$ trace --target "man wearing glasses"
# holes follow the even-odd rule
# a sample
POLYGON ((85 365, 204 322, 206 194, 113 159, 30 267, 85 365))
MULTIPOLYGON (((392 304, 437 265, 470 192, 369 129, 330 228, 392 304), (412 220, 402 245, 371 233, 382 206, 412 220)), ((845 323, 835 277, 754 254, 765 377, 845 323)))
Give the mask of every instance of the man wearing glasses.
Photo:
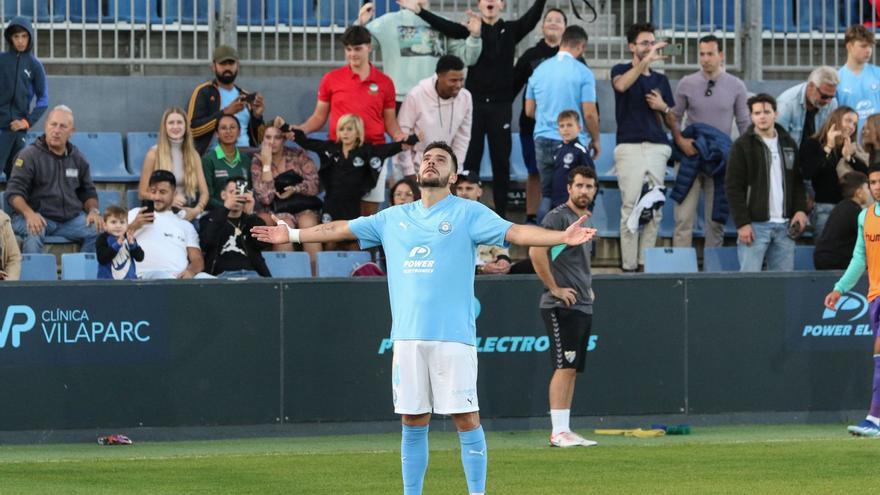
MULTIPOLYGON (((671 111, 680 123, 687 114, 686 125, 705 124, 727 135, 731 135, 734 118, 740 135, 744 134, 751 122, 746 102, 748 98, 746 87, 742 80, 726 72, 723 67, 724 55, 720 40, 714 34, 700 38, 698 46, 701 70, 682 78, 675 89, 675 106, 671 111)), ((675 225, 673 243, 674 247, 691 247, 693 230, 701 191, 705 193, 705 247, 720 247, 723 243, 724 217, 713 214, 717 203, 716 192, 723 194, 724 169, 719 171, 717 176, 713 176, 705 170, 686 170, 690 187, 676 187, 675 192, 681 191, 683 197, 672 196, 676 201, 674 207, 675 225), (717 221, 713 221, 713 216, 718 216, 717 221)), ((682 152, 691 157, 698 155, 692 139, 686 138, 680 147, 682 152)), ((682 168, 680 164, 676 175, 681 176, 682 168)))
POLYGON ((868 116, 880 112, 880 68, 874 64, 868 63, 872 58, 875 39, 874 33, 859 23, 846 29, 844 40, 847 52, 847 63, 839 69, 840 83, 836 97, 840 105, 849 106, 857 111, 859 117, 858 126, 859 133, 868 116))
POLYGON ((628 273, 644 267, 644 250, 655 245, 661 218, 660 210, 655 211, 653 219, 645 225, 643 232, 630 232, 625 225, 640 197, 645 183, 649 188, 663 184, 667 162, 672 152, 661 120, 672 133, 677 145, 681 147, 687 146, 680 132, 675 115, 671 111, 674 101, 668 77, 651 69, 652 64, 665 58, 661 51, 668 43, 655 41, 654 28, 650 23, 631 25, 627 31, 628 46, 633 56, 632 62, 614 66, 611 71, 612 85, 615 91, 615 109, 617 125, 616 145, 614 152, 615 168, 622 199, 621 214, 621 243, 622 269, 628 273))
POLYGON ((835 95, 840 79, 836 70, 828 66, 820 66, 812 71, 808 78, 807 82, 801 83, 784 91, 777 99, 778 112, 777 123, 783 127, 799 145, 806 138, 813 135, 820 129, 831 113, 838 105, 835 95))

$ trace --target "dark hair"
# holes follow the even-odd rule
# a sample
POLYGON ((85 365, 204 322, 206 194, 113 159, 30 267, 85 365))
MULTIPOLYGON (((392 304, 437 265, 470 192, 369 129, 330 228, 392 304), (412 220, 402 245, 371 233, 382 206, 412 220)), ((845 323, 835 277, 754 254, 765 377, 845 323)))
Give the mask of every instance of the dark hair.
POLYGON ((6 30, 6 36, 10 38, 14 35, 20 32, 25 32, 30 38, 30 34, 25 27, 18 24, 9 26, 6 30))
POLYGON ((421 196, 420 190, 417 183, 413 180, 408 178, 403 178, 398 181, 394 184, 390 190, 390 195, 391 201, 393 204, 393 198, 396 191, 401 185, 408 185, 412 191, 413 195, 414 201, 420 200, 421 196))
POLYGON ((457 56, 447 54, 440 57, 437 62, 435 72, 438 74, 442 74, 451 71, 463 71, 465 67, 464 62, 457 56))
POLYGON ((868 167, 867 171, 867 175, 869 178, 871 174, 876 173, 880 173, 880 164, 873 164, 868 167))
POLYGON ((451 157, 452 162, 453 166, 453 173, 457 173, 458 165, 457 158, 453 150, 450 145, 443 141, 434 141, 427 145, 423 153, 427 153, 429 151, 433 149, 441 149, 447 152, 451 157))
POLYGON ((466 182, 472 183, 482 187, 482 184, 479 177, 479 173, 474 173, 472 177, 470 170, 464 170, 458 174, 456 183, 454 184, 457 185, 466 182))
POLYGON ((868 183, 868 178, 864 173, 854 171, 845 174, 841 181, 841 191, 844 198, 852 198, 855 194, 863 185, 868 183))
POLYGON ((340 40, 343 46, 353 46, 365 44, 371 44, 371 35, 365 26, 349 26, 344 32, 340 40))
POLYGON ((561 111, 557 118, 557 123, 561 122, 568 119, 574 119, 580 125, 581 120, 580 115, 577 111, 569 109, 561 111))
POLYGON ((128 214, 126 210, 121 207, 117 205, 111 205, 106 207, 103 215, 104 221, 112 217, 117 218, 121 218, 127 221, 128 214))
POLYGON ((626 32, 627 43, 635 43, 639 35, 644 32, 654 33, 655 29, 651 23, 635 23, 628 28, 626 32))
POLYGON ((216 129, 219 129, 220 125, 220 122, 225 118, 230 118, 234 120, 239 130, 241 129, 241 127, 240 123, 235 115, 227 114, 224 113, 219 117, 217 122, 216 129))
POLYGON ((777 110, 777 106, 776 101, 774 97, 768 94, 764 93, 760 93, 750 97, 747 101, 747 105, 750 113, 751 113, 754 105, 760 103, 765 103, 770 104, 774 112, 777 110))
POLYGON ((855 24, 847 28, 845 32, 845 39, 844 37, 845 44, 856 41, 862 41, 873 44, 875 40, 875 34, 871 31, 861 24, 855 24))
POLYGON ((718 49, 719 53, 723 52, 723 50, 720 39, 714 35, 708 35, 701 37, 698 41, 698 43, 715 43, 718 49))
POLYGON ((594 169, 590 167, 581 165, 574 168, 570 170, 568 175, 567 184, 569 185, 573 184, 575 177, 579 175, 588 179, 593 179, 598 186, 598 179, 596 173, 594 169))
POLYGON ((172 188, 176 188, 176 180, 174 175, 171 171, 165 170, 155 170, 151 175, 149 179, 149 185, 152 186, 162 182, 166 182, 170 184, 172 188))
POLYGON ((582 43, 587 43, 588 39, 588 35, 584 29, 581 26, 573 25, 567 27, 564 32, 561 39, 561 45, 564 46, 571 47, 576 46, 582 43))
POLYGON ((547 10, 543 18, 545 20, 550 13, 555 12, 560 14, 563 18, 565 24, 567 25, 567 16, 562 10, 558 8, 553 7, 548 9, 547 10))

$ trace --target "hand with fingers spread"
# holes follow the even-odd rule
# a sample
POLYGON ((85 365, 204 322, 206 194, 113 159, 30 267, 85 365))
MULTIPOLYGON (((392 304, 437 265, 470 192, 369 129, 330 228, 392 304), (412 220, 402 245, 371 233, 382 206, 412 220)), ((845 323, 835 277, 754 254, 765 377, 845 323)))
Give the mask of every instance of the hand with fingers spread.
POLYGON ((580 245, 592 240, 597 231, 593 228, 583 227, 582 224, 588 219, 588 215, 584 215, 568 227, 565 231, 563 239, 565 243, 570 246, 580 245))
POLYGON ((835 148, 838 140, 842 134, 842 131, 838 129, 836 124, 832 124, 829 129, 826 135, 826 140, 825 147, 831 149, 835 148))
POLYGON ((360 8, 357 21, 359 25, 364 26, 371 21, 375 14, 375 8, 373 2, 367 2, 360 8))
POLYGON ((258 241, 273 244, 283 244, 291 242, 289 231, 287 224, 276 217, 277 216, 272 215, 272 220, 276 222, 276 226, 256 226, 251 229, 252 236, 258 241))
POLYGON ((482 24, 482 19, 480 15, 469 9, 466 12, 467 18, 464 22, 464 25, 467 27, 471 37, 475 38, 479 38, 481 36, 482 24))

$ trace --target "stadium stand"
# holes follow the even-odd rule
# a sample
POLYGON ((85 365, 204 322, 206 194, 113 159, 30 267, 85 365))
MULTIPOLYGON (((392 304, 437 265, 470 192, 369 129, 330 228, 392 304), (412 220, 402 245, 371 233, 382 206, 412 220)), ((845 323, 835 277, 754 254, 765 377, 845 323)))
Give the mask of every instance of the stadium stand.
POLYGON ((645 252, 645 273, 694 273, 698 272, 696 250, 690 247, 677 248, 663 247, 661 248, 647 248, 645 252))
POLYGON ((61 255, 61 280, 97 280, 98 263, 95 253, 66 253, 61 255))
POLYGON ((306 252, 290 252, 264 251, 262 254, 268 268, 273 278, 309 278, 312 276, 309 256, 306 252))
POLYGON ((708 272, 735 272, 740 270, 740 267, 737 255, 737 249, 734 245, 730 247, 710 247, 704 248, 703 255, 703 271, 708 272))
POLYGON ((354 269, 359 265, 371 261, 371 257, 370 253, 362 251, 323 251, 316 254, 316 277, 349 277, 354 269))
POLYGON ((21 280, 26 281, 54 281, 58 279, 56 261, 56 257, 51 254, 22 254, 22 263, 21 280))

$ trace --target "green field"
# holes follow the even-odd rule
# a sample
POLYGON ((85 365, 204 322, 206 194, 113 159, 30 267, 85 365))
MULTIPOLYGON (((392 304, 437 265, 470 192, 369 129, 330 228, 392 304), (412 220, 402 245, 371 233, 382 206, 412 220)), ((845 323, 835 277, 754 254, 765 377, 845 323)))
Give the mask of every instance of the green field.
MULTIPOLYGON (((694 435, 651 439, 587 436, 601 441, 598 447, 562 450, 546 447, 546 432, 489 432, 489 494, 726 493, 793 493, 870 493, 877 482, 873 469, 880 453, 880 440, 850 438, 842 425, 801 425, 797 426, 745 426, 694 428, 694 435)), ((19 446, 0 446, 0 494, 282 494, 401 494, 397 434, 320 437, 174 442, 139 442, 133 446, 116 447, 76 444, 19 446)), ((425 484, 425 494, 467 494, 460 463, 457 436, 453 433, 431 433, 431 460, 425 484)))

